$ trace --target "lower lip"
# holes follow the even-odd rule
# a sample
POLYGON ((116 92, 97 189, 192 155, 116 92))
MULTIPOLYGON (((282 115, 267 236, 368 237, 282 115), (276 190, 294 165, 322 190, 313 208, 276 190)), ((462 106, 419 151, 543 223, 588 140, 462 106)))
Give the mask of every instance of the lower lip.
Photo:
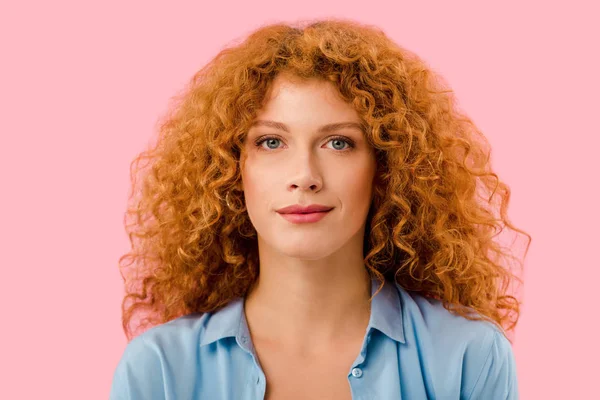
POLYGON ((321 212, 317 212, 302 214, 279 214, 284 218, 289 221, 293 223, 305 223, 316 222, 320 220, 327 214, 332 210, 321 212))

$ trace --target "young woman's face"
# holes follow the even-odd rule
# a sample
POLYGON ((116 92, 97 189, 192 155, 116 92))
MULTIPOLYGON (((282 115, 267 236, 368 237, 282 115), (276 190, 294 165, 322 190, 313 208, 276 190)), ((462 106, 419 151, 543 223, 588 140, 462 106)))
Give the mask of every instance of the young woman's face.
POLYGON ((375 155, 359 126, 360 120, 355 110, 339 98, 333 84, 321 80, 297 81, 279 75, 275 80, 265 106, 257 115, 255 123, 248 132, 242 153, 242 182, 247 210, 250 219, 256 229, 261 250, 278 252, 290 257, 313 260, 323 258, 334 253, 350 242, 362 245, 366 219, 371 202, 373 180, 376 167, 375 155), (308 216, 285 216, 277 211, 285 207, 298 204, 304 206, 316 204, 332 208, 330 212, 315 214, 322 216, 318 221, 300 223, 296 221, 308 216), (356 123, 331 129, 322 129, 329 124, 356 123), (257 121, 275 121, 278 126, 272 124, 257 121))

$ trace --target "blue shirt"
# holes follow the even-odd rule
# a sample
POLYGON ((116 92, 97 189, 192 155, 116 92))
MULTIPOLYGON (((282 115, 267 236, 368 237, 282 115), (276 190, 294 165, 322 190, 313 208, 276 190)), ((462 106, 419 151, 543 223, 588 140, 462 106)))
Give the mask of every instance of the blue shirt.
MULTIPOLYGON (((409 292, 395 283, 386 281, 384 287, 372 300, 370 318, 361 349, 347 375, 353 400, 446 399, 518 399, 518 391, 515 360, 510 343, 496 326, 488 321, 474 321, 452 314, 443 307, 440 301, 409 292)), ((179 400, 190 399, 213 400, 264 400, 266 386, 265 377, 254 351, 245 316, 243 298, 239 297, 214 313, 198 313, 186 315, 149 329, 129 342, 115 370, 110 395, 111 400, 129 399, 134 400, 179 400)), ((372 295, 378 287, 377 281, 372 279, 372 295)))

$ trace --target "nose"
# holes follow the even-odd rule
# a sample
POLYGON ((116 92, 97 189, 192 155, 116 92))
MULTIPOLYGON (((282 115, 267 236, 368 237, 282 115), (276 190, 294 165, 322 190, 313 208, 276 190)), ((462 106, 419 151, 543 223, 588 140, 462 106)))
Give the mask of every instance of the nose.
POLYGON ((318 192, 322 188, 323 182, 322 175, 317 161, 312 154, 305 154, 307 155, 297 157, 294 163, 292 159, 293 167, 288 182, 288 190, 293 191, 297 190, 318 192))

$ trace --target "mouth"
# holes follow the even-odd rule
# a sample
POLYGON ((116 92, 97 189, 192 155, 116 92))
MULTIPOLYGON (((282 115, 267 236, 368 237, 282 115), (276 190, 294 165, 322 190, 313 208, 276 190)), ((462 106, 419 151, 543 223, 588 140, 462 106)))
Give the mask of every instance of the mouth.
POLYGON ((325 210, 323 211, 304 212, 300 212, 286 213, 285 214, 289 215, 294 214, 299 215, 308 214, 321 213, 325 213, 330 211, 332 210, 325 210))
POLYGON ((310 223, 317 222, 323 219, 326 215, 330 213, 332 209, 324 211, 320 211, 301 213, 300 212, 296 213, 277 213, 285 219, 290 222, 297 224, 302 223, 310 223))

